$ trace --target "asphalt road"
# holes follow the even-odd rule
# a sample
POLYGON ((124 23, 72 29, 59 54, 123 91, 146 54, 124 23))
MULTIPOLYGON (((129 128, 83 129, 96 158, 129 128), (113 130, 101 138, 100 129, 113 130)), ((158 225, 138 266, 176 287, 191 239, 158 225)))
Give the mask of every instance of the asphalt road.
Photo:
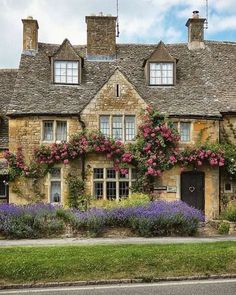
POLYGON ((42 295, 112 295, 154 295, 220 295, 236 295, 236 278, 231 280, 212 280, 196 281, 174 282, 170 282, 150 284, 139 284, 105 286, 80 287, 60 288, 41 289, 21 290, 6 290, 0 291, 0 294, 10 295, 16 294, 23 295, 27 294, 42 295))

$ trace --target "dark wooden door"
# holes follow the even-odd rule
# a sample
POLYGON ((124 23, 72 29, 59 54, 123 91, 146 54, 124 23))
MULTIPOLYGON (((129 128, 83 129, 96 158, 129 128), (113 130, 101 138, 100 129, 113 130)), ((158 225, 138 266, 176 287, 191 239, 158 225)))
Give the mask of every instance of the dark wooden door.
POLYGON ((205 177, 203 172, 191 171, 189 172, 183 172, 181 175, 181 199, 189 205, 200 210, 204 211, 205 200, 204 193, 204 187, 205 177))
POLYGON ((8 183, 9 179, 8 175, 0 175, 0 203, 3 202, 8 202, 9 198, 9 190, 8 183))

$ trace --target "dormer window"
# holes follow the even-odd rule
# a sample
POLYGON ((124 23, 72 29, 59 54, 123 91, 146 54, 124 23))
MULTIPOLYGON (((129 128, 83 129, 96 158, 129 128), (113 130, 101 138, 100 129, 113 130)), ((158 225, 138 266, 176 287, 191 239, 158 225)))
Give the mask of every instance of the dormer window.
POLYGON ((79 84, 79 62, 77 61, 67 61, 55 60, 54 63, 54 83, 63 84, 79 84))
POLYGON ((150 85, 173 85, 174 83, 174 63, 169 63, 160 62, 156 63, 154 62, 150 62, 149 66, 150 70, 150 85))
POLYGON ((152 86, 174 86, 176 83, 176 64, 178 60, 173 56, 172 56, 167 48, 163 42, 161 41, 157 46, 150 56, 146 59, 145 60, 143 65, 145 70, 146 81, 147 85, 152 86))

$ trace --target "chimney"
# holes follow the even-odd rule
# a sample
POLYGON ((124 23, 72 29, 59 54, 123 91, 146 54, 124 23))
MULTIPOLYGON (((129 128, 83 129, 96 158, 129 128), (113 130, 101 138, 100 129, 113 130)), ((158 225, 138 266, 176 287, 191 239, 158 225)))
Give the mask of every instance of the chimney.
POLYGON ((117 17, 109 15, 106 16, 101 13, 97 17, 96 15, 86 16, 87 30, 87 59, 92 60, 111 60, 116 58, 116 23, 117 17))
POLYGON ((38 47, 38 28, 39 28, 37 20, 34 20, 32 16, 28 16, 26 19, 22 19, 23 25, 23 52, 29 52, 37 51, 38 47))
POLYGON ((186 24, 186 25, 188 28, 188 48, 191 50, 199 49, 203 49, 205 48, 204 39, 204 24, 206 20, 205 18, 200 18, 199 15, 199 11, 195 10, 197 11, 193 11, 193 13, 192 18, 189 18, 186 24))

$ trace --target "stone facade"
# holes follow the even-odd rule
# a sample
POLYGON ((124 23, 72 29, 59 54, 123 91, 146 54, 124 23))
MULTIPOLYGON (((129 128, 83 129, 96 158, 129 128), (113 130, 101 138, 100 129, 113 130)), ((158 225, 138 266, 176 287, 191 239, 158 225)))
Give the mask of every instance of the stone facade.
MULTIPOLYGON (((14 153, 21 146, 27 163, 33 157, 34 149, 41 144, 50 144, 42 141, 43 120, 57 121, 67 121, 68 140, 70 136, 82 130, 82 126, 91 131, 100 129, 100 116, 109 116, 110 130, 113 116, 122 116, 123 128, 126 116, 134 116, 136 133, 141 122, 140 111, 149 105, 159 109, 160 113, 170 118, 180 130, 180 123, 190 123, 190 141, 180 144, 181 149, 189 145, 193 146, 200 142, 219 142, 225 132, 235 144, 236 132, 236 106, 235 102, 236 92, 234 85, 236 78, 235 64, 236 46, 235 42, 211 42, 204 40, 204 19, 195 14, 187 23, 189 35, 188 44, 171 44, 165 45, 162 41, 158 44, 116 44, 116 17, 99 15, 86 17, 87 29, 87 46, 79 45, 72 46, 66 38, 61 45, 38 43, 38 22, 30 18, 23 20, 23 49, 19 70, 8 71, 0 69, 0 117, 0 162, 1 160, 1 150, 8 149, 14 153), (54 60, 61 61, 79 61, 78 83, 74 85, 59 85, 54 82, 54 60), (162 64, 173 63, 173 83, 167 85, 155 84, 150 85, 150 63, 162 64)), ((63 205, 67 205, 68 198, 67 175, 71 173, 82 177, 84 163, 86 194, 93 194, 94 190, 93 168, 112 168, 113 164, 104 155, 90 154, 85 157, 85 162, 73 161, 67 165, 57 165, 61 170, 60 176, 62 197, 61 201, 63 205)), ((215 218, 219 213, 220 194, 225 195, 225 181, 231 181, 223 172, 203 165, 199 170, 204 177, 204 207, 207 218, 215 218)), ((51 175, 47 176, 37 182, 20 178, 10 184, 10 203, 26 203, 41 200, 50 203, 51 175)), ((164 172, 156 181, 154 189, 156 198, 171 200, 181 199, 181 183, 182 171, 177 165, 172 170, 164 172)), ((232 199, 236 192, 236 185, 232 182, 231 190, 226 193, 232 199)), ((71 75, 72 71, 63 68, 59 75, 71 75)))

